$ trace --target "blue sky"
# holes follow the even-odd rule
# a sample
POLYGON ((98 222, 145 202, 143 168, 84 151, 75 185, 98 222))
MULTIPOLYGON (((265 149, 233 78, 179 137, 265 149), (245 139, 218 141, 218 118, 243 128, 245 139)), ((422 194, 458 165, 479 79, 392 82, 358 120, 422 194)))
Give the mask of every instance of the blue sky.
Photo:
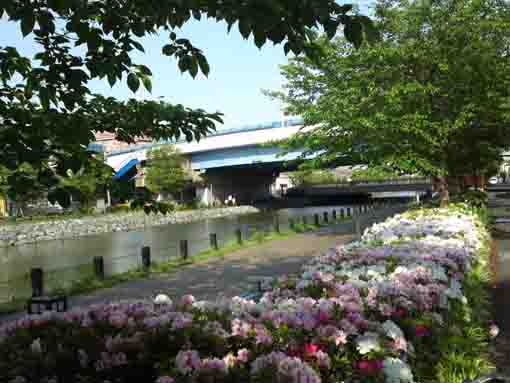
MULTIPOLYGON (((225 125, 219 128, 232 128, 255 123, 277 120, 281 119, 281 105, 276 101, 269 99, 261 93, 261 89, 279 89, 284 81, 279 72, 279 65, 286 63, 288 58, 284 55, 282 45, 274 46, 270 43, 265 45, 260 51, 251 40, 247 41, 242 38, 235 27, 230 34, 226 34, 226 25, 208 21, 192 22, 185 25, 181 31, 176 31, 179 37, 190 38, 194 45, 203 50, 211 66, 211 72, 208 79, 200 75, 193 79, 187 74, 181 74, 176 65, 176 61, 161 54, 161 48, 169 38, 167 33, 142 39, 146 54, 133 54, 134 60, 138 63, 147 65, 153 71, 153 89, 152 94, 140 89, 135 96, 127 87, 124 82, 111 88, 106 80, 91 82, 91 88, 96 92, 121 99, 133 98, 154 98, 161 97, 168 102, 181 104, 195 108, 200 107, 210 112, 219 111, 225 114, 225 125)), ((0 46, 15 46, 23 55, 32 56, 36 48, 30 35, 23 39, 18 25, 0 19, 0 46)), ((358 2, 363 13, 366 13, 366 6, 371 0, 363 0, 358 2)))

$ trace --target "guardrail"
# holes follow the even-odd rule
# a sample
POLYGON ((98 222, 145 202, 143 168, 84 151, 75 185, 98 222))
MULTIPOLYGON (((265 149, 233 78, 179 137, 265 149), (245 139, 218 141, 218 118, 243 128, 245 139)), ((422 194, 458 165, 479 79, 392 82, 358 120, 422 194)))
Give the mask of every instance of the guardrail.
POLYGON ((305 183, 296 187, 296 189, 311 188, 309 187, 318 188, 340 188, 342 189, 355 187, 360 186, 374 186, 397 185, 413 185, 432 184, 431 179, 427 178, 399 178, 401 179, 375 180, 358 180, 347 182, 341 182, 325 184, 316 183, 305 183))

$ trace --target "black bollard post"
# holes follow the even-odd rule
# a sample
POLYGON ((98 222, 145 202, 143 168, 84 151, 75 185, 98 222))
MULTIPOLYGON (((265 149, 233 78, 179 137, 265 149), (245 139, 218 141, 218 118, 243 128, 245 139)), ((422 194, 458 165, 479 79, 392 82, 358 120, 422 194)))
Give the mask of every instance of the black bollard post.
POLYGON ((44 293, 44 273, 42 268, 33 268, 31 271, 31 277, 32 293, 32 297, 39 297, 43 295, 44 293))
POLYGON ((210 233, 209 237, 210 241, 210 247, 214 250, 218 250, 219 248, 217 238, 217 234, 214 233, 210 233))
POLYGON ((180 254, 181 258, 185 260, 187 259, 189 255, 188 248, 188 240, 180 240, 180 254))
POLYGON ((326 225, 329 221, 329 216, 328 212, 324 212, 323 215, 324 223, 326 223, 326 225))
POLYGON ((97 256, 93 258, 94 270, 95 276, 100 279, 104 279, 105 275, 104 264, 104 258, 101 256, 97 256))
POLYGON ((332 217, 335 222, 337 219, 337 212, 338 211, 334 210, 332 212, 332 217))
POLYGON ((278 234, 280 234, 281 230, 280 232, 280 228, 279 217, 277 216, 275 216, 274 221, 274 231, 278 234))
POLYGON ((240 245, 243 243, 242 234, 242 233, 241 229, 237 229, 235 233, 236 233, 236 236, 237 244, 240 245))
POLYGON ((150 269, 151 265, 151 250, 149 246, 145 246, 141 248, 142 265, 144 270, 147 271, 150 269))
POLYGON ((341 209, 340 210, 340 218, 343 220, 345 217, 345 212, 343 208, 341 209))
POLYGON ((320 225, 320 221, 319 214, 315 213, 317 214, 314 214, 314 222, 315 226, 319 226, 320 225))
POLYGON ((355 219, 354 222, 354 229, 355 235, 357 240, 361 239, 361 226, 360 219, 355 219))
POLYGON ((348 207, 347 210, 347 217, 351 217, 352 215, 352 211, 350 207, 348 207))
POLYGON ((289 219, 289 226, 290 230, 295 230, 295 226, 294 219, 290 218, 289 219))
POLYGON ((308 217, 304 216, 303 215, 302 220, 304 226, 307 226, 307 218, 308 217))

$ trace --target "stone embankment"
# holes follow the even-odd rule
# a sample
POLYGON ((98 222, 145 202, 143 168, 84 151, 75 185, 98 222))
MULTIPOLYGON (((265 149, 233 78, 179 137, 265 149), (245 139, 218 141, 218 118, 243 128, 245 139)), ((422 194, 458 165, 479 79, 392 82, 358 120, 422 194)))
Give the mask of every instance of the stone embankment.
POLYGON ((122 214, 112 214, 101 216, 94 216, 77 219, 57 220, 53 221, 0 226, 0 247, 14 246, 42 241, 73 238, 103 233, 140 230, 150 226, 157 226, 169 224, 194 222, 206 219, 248 214, 259 212, 257 208, 249 206, 232 207, 175 212, 165 215, 146 215, 142 212, 137 212, 122 214))

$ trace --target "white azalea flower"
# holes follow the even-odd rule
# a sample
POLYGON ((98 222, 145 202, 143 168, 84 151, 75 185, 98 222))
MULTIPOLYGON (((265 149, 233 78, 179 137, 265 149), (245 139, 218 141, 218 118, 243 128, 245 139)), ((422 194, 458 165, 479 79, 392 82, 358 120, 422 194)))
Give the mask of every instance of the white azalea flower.
POLYGON ((172 305, 173 302, 172 301, 169 297, 168 295, 162 294, 158 294, 154 300, 154 304, 159 305, 172 305))
POLYGON ((372 351, 380 351, 380 345, 377 333, 367 332, 363 335, 358 337, 356 341, 357 348, 360 354, 363 355, 367 354, 372 351))
POLYGON ((400 328, 392 321, 390 320, 385 321, 382 326, 385 332, 388 337, 394 340, 398 338, 403 338, 404 334, 400 328))
POLYGON ((401 360, 397 358, 386 358, 383 363, 383 371, 386 378, 386 383, 390 383, 413 382, 413 375, 410 367, 401 360))
POLYGON ((42 349, 41 340, 42 339, 38 338, 31 343, 30 347, 31 351, 35 354, 40 354, 42 353, 42 349))

